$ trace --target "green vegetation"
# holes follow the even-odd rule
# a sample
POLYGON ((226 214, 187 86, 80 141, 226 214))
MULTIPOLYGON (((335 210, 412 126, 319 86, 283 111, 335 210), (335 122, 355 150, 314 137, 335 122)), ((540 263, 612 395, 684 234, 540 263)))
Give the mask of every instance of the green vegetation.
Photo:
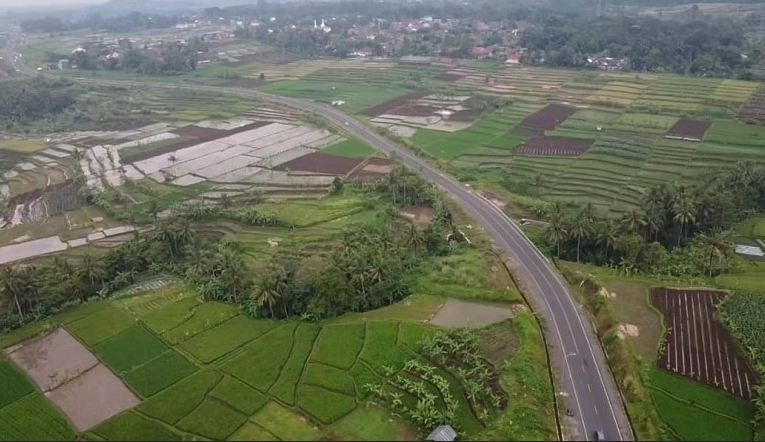
POLYGON ((315 341, 322 329, 312 324, 302 324, 295 329, 294 341, 289 358, 282 368, 279 377, 276 382, 270 390, 270 393, 278 399, 287 404, 294 405, 295 401, 296 388, 306 367, 306 361, 313 350, 315 341))
POLYGON ((298 406, 303 410, 320 421, 326 424, 334 422, 351 411, 357 406, 354 397, 324 389, 324 388, 307 385, 303 385, 298 390, 298 406))
POLYGON ((47 440, 68 441, 75 440, 75 433, 66 420, 59 412, 42 394, 35 392, 24 397, 0 409, 0 428, 2 428, 2 437, 6 440, 47 440))
POLYGON ((91 431, 105 440, 144 441, 179 441, 183 439, 180 436, 161 423, 146 418, 132 411, 128 411, 117 416, 105 422, 92 430, 91 431))
POLYGON ((263 345, 260 340, 251 343, 244 347, 244 353, 223 365, 223 370, 262 392, 267 392, 276 381, 279 376, 281 368, 289 356, 293 343, 293 333, 296 327, 296 323, 290 323, 281 326, 262 338, 269 345, 263 345))
POLYGON ((324 327, 320 336, 318 344, 312 356, 312 361, 347 370, 354 364, 364 343, 365 324, 344 324, 324 327))
POLYGON ((298 415, 274 402, 269 402, 261 411, 252 417, 253 422, 283 440, 298 441, 310 441, 318 439, 320 432, 298 415))
POLYGON ((343 111, 352 114, 360 112, 368 108, 410 92, 403 88, 395 89, 384 86, 373 86, 339 81, 331 83, 322 82, 314 80, 290 80, 270 83, 260 88, 265 92, 280 95, 310 99, 325 103, 330 103, 337 100, 345 101, 345 105, 342 107, 343 111))
POLYGON ((99 356, 102 361, 118 374, 125 374, 157 357, 169 349, 165 344, 141 326, 137 325, 126 330, 107 341, 104 342, 95 347, 95 351, 99 356))
POLYGON ((195 372, 197 368, 175 351, 169 350, 147 363, 136 368, 124 375, 125 382, 130 386, 139 394, 144 397, 148 397, 162 390, 183 378, 195 372))
POLYGON ((688 403, 679 401, 660 391, 651 391, 651 398, 659 414, 677 438, 690 441, 704 439, 725 440, 752 440, 752 428, 741 422, 726 418, 689 405, 688 403))
POLYGON ((356 395, 353 379, 344 371, 331 367, 319 364, 312 363, 307 365, 303 382, 308 385, 318 386, 328 390, 344 394, 352 397, 356 395))
POLYGON ((322 150, 323 153, 353 158, 365 158, 373 155, 377 152, 372 147, 365 143, 355 139, 350 139, 330 146, 322 150))
POLYGON ((749 353, 758 371, 762 375, 765 371, 765 323, 761 320, 765 314, 765 294, 749 292, 738 291, 726 298, 719 308, 720 316, 735 337, 749 353))
POLYGON ((209 363, 253 340, 273 329, 278 324, 268 321, 254 322, 243 316, 237 316, 195 336, 181 344, 181 348, 187 351, 198 360, 203 363, 209 363))
POLYGON ((192 433, 197 434, 216 440, 224 440, 245 422, 247 417, 215 401, 208 400, 204 400, 193 412, 178 422, 178 427, 192 433))
POLYGON ((0 362, 0 409, 13 402, 34 391, 34 387, 19 369, 9 362, 0 362))
POLYGON ((238 380, 229 376, 225 376, 222 380, 208 395, 212 397, 221 400, 242 413, 249 416, 253 414, 263 407, 268 401, 268 397, 249 386, 238 380))
POLYGON ((170 424, 174 424, 194 410, 204 399, 207 393, 214 389, 223 378, 221 374, 211 370, 202 370, 182 380, 155 396, 143 402, 138 406, 138 410, 170 424))
POLYGON ((100 312, 100 315, 91 315, 68 324, 67 328, 84 343, 89 346, 94 346, 128 329, 134 322, 130 315, 118 308, 113 308, 100 312))

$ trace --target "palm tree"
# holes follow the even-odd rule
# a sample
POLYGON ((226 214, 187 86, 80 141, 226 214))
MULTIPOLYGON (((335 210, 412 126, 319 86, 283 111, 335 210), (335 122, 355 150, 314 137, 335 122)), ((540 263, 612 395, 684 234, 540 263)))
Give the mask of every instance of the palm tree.
POLYGON ((580 258, 581 240, 589 236, 592 226, 588 213, 583 208, 578 215, 574 217, 573 221, 570 225, 570 235, 577 240, 577 250, 576 259, 577 263, 580 262, 580 258))
POLYGON ((275 318, 275 314, 273 308, 277 301, 278 294, 274 289, 273 277, 270 273, 265 273, 260 277, 258 282, 255 287, 254 296, 259 307, 268 306, 271 313, 272 318, 275 318))
POLYGON ((643 236, 643 232, 648 223, 647 217, 645 211, 641 209, 632 209, 632 210, 624 214, 621 220, 622 227, 626 230, 637 234, 643 236))
POLYGON ((694 200, 688 195, 683 193, 678 196, 673 206, 673 219, 675 222, 680 224, 681 230, 681 235, 678 236, 677 244, 680 245, 681 239, 687 237, 687 226, 695 222, 696 216, 696 205, 694 200))
POLYGON ((725 256, 729 256, 735 248, 735 244, 734 240, 735 234, 730 230, 721 230, 717 229, 709 233, 702 233, 696 237, 700 247, 707 251, 709 254, 708 269, 708 275, 711 279, 713 266, 712 264, 715 257, 719 259, 725 256))
POLYGON ((16 307, 19 316, 23 318, 23 313, 20 298, 23 299, 26 289, 27 281, 26 281, 22 272, 18 271, 11 267, 4 267, 0 276, 0 293, 10 301, 14 303, 16 307))
POLYGON ((408 232, 407 239, 407 246, 411 248, 416 255, 420 249, 425 243, 425 237, 422 231, 415 225, 411 224, 408 232))
POLYGON ((91 255, 86 254, 83 258, 80 265, 79 272, 81 278, 88 281, 91 287, 98 283, 102 283, 108 276, 108 274, 102 263, 98 259, 94 259, 91 255))
POLYGON ((607 259, 610 250, 619 233, 617 226, 613 220, 613 219, 608 218, 599 223, 597 229, 597 243, 604 247, 604 255, 607 259))
POLYGON ((548 219, 547 236, 555 245, 557 249, 557 257, 560 258, 561 244, 568 236, 568 232, 564 224, 562 207, 560 202, 555 202, 552 207, 548 219))

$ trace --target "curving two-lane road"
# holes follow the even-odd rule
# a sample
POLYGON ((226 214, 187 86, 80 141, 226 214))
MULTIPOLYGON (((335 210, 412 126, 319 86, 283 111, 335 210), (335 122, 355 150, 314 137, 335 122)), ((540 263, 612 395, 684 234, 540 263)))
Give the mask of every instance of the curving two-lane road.
MULTIPOLYGON (((606 363, 604 355, 587 317, 573 301, 566 287, 549 262, 535 247, 514 222, 489 200, 357 121, 334 108, 306 100, 278 96, 244 89, 197 85, 181 85, 81 78, 73 81, 99 85, 149 87, 193 92, 200 91, 239 95, 320 114, 339 127, 387 154, 395 154, 403 164, 418 171, 442 189, 479 221, 512 263, 516 272, 514 276, 522 282, 535 310, 544 320, 554 368, 558 374, 557 393, 574 414, 573 418, 563 417, 563 425, 572 440, 595 440, 595 431, 602 431, 606 440, 633 440, 632 431, 616 387, 606 363)), ((7 55, 19 72, 29 75, 37 75, 14 57, 13 45, 9 44, 7 55)))

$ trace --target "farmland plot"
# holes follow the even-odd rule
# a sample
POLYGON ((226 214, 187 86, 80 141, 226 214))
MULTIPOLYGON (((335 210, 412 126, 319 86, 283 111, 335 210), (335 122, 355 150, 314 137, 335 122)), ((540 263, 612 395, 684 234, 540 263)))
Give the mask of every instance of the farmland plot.
POLYGON ((537 131, 554 130, 558 125, 562 123, 570 116, 576 112, 575 108, 568 106, 556 104, 550 104, 541 110, 525 118, 519 125, 519 129, 524 130, 537 131))
POLYGON ((746 359, 739 354, 737 346, 725 328, 715 320, 715 307, 725 296, 725 292, 667 289, 662 288, 652 291, 651 300, 664 316, 665 324, 669 330, 666 337, 666 349, 658 361, 660 368, 671 371, 746 399, 751 398, 757 379, 746 359))
POLYGON ((705 121, 692 120, 683 118, 678 121, 670 130, 666 137, 671 138, 679 138, 690 141, 700 141, 712 124, 705 121))
POLYGON ((578 139, 574 138, 550 137, 544 137, 540 138, 532 138, 514 151, 515 154, 520 155, 557 156, 577 156, 581 155, 587 151, 593 143, 593 140, 578 139))

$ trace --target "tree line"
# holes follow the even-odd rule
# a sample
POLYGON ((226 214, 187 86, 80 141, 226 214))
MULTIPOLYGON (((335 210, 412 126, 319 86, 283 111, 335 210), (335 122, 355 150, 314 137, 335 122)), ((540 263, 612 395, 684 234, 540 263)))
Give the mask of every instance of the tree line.
POLYGON ((107 17, 96 14, 92 14, 76 20, 68 20, 56 17, 45 17, 23 20, 20 25, 24 32, 35 33, 57 33, 61 32, 83 30, 115 32, 134 32, 143 30, 173 27, 178 21, 178 17, 155 14, 149 14, 138 12, 131 12, 123 15, 107 17))
POLYGON ((626 273, 662 274, 680 277, 709 277, 731 270, 736 262, 733 258, 735 233, 730 229, 737 222, 765 210, 765 168, 750 162, 741 162, 732 170, 712 174, 701 183, 693 185, 675 183, 658 185, 647 190, 639 207, 626 212, 619 220, 600 213, 590 204, 569 212, 558 202, 544 215, 550 225, 546 229, 546 237, 551 253, 561 258, 616 267, 626 273))
POLYGON ((0 82, 0 121, 7 126, 22 122, 53 116, 73 107, 76 102, 77 93, 73 83, 65 80, 47 80, 40 77, 27 80, 18 80, 10 82, 0 82))
POLYGON ((143 274, 173 274, 195 286, 206 299, 236 304, 253 317, 320 319, 355 311, 364 311, 395 303, 410 293, 403 278, 424 258, 447 253, 460 238, 448 209, 434 188, 413 172, 397 168, 386 180, 364 185, 363 190, 369 193, 369 198, 388 206, 374 222, 346 228, 318 270, 310 271, 301 257, 282 257, 270 262, 266 269, 254 276, 245 252, 238 243, 199 234, 188 217, 179 215, 164 219, 157 218, 159 209, 155 204, 148 207, 157 227, 152 233, 136 237, 99 257, 87 255, 76 259, 54 258, 53 263, 7 266, 0 271, 0 303, 5 311, 0 317, 0 331, 7 332, 31 321, 40 319, 91 299, 104 297, 133 283, 143 274), (427 205, 433 208, 436 219, 426 227, 406 226, 396 216, 397 208, 411 205, 427 205))
POLYGON ((119 40, 117 48, 108 47, 100 43, 96 44, 87 44, 85 50, 75 51, 69 54, 46 51, 46 60, 53 63, 63 59, 68 59, 72 65, 80 69, 91 70, 101 69, 110 70, 120 70, 126 72, 153 75, 176 75, 191 72, 197 68, 198 52, 209 52, 209 46, 196 37, 186 42, 161 41, 157 47, 136 46, 128 39, 119 40))
POLYGON ((669 72, 686 75, 738 76, 748 78, 752 75, 749 69, 759 59, 760 51, 750 46, 741 23, 727 19, 681 22, 642 16, 632 17, 626 16, 597 18, 554 15, 535 26, 525 29, 521 34, 521 44, 529 50, 526 61, 550 66, 571 67, 586 67, 588 55, 596 54, 628 60, 629 68, 636 71, 669 72))

